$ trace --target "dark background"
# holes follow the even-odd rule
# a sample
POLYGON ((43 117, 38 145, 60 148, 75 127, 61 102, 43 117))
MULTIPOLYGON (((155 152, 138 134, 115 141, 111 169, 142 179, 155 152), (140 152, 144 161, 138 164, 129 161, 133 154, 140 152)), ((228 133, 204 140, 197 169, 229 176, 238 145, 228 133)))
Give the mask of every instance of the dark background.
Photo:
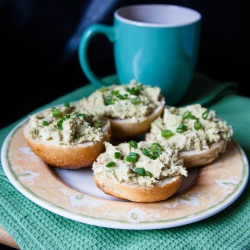
MULTIPOLYGON (((193 8, 202 14, 202 29, 200 53, 197 67, 197 71, 219 80, 226 81, 236 81, 239 85, 239 95, 250 96, 248 73, 250 36, 250 28, 249 8, 246 0, 219 0, 215 1, 207 0, 151 1, 80 0, 69 1, 63 0, 0 0, 0 57, 1 63, 0 70, 1 96, 0 100, 1 110, 0 127, 6 126, 39 107, 59 97, 84 85, 89 82, 80 68, 77 52, 80 36, 87 26, 93 23, 113 24, 113 12, 119 7, 126 5, 141 3, 158 3, 175 4, 193 8)), ((100 77, 115 73, 112 45, 105 37, 96 36, 90 46, 89 58, 95 73, 100 77)))

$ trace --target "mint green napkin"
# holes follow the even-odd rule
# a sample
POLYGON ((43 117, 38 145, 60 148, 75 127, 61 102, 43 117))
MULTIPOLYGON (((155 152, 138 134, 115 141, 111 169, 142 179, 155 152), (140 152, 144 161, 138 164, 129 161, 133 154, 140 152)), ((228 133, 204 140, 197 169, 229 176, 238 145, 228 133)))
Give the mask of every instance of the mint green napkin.
MULTIPOLYGON (((250 198, 249 200, 250 189, 248 185, 240 197, 231 205, 221 212, 207 219, 191 224, 174 228, 151 230, 124 230, 104 228, 85 224, 67 219, 55 214, 40 207, 25 197, 14 188, 8 180, 0 165, 0 224, 13 238, 22 250, 41 249, 65 250, 70 249, 124 249, 198 249, 225 249, 227 250, 250 249, 250 198)), ((233 126, 234 130, 234 138, 243 148, 247 155, 248 159, 250 158, 250 99, 237 95, 237 84, 224 82, 219 82, 197 73, 191 86, 188 92, 179 105, 198 103, 215 110, 216 114, 233 126)), ((75 101, 89 95, 96 88, 92 85, 87 85, 72 92, 39 109, 33 111, 35 112, 49 106, 63 103, 66 101, 75 101)), ((0 131, 0 144, 2 144, 9 131, 21 120, 19 120, 0 131)), ((104 79, 112 83, 117 83, 117 76, 111 76, 104 79)))

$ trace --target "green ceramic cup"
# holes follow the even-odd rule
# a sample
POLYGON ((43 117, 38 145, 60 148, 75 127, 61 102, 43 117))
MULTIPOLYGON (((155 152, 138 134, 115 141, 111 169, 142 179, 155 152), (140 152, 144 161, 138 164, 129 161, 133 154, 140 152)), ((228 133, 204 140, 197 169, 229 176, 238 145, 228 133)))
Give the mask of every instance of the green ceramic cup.
POLYGON ((82 35, 78 52, 80 65, 87 78, 94 84, 99 87, 107 85, 107 83, 101 80, 94 72, 89 63, 87 56, 88 45, 91 41, 91 38, 97 34, 104 34, 114 46, 114 58, 117 76, 119 80, 119 84, 127 84, 133 79, 146 85, 159 86, 166 99, 166 104, 171 105, 177 104, 181 99, 187 90, 193 78, 196 66, 199 50, 201 27, 201 14, 195 10, 177 5, 157 4, 142 4, 140 5, 131 5, 123 7, 115 11, 114 16, 114 22, 113 26, 97 24, 90 25, 82 35))

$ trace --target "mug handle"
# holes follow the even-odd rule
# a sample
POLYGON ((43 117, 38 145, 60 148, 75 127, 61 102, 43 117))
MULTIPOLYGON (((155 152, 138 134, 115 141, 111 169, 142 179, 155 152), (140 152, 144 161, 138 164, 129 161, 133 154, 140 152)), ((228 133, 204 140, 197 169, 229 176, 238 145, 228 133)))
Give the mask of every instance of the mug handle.
POLYGON ((78 52, 79 62, 80 60, 80 65, 83 71, 86 75, 89 80, 94 84, 99 87, 104 86, 102 85, 107 86, 110 84, 103 81, 98 77, 95 75, 91 67, 90 66, 87 56, 87 52, 88 46, 91 40, 91 38, 97 34, 101 34, 106 35, 110 42, 114 42, 115 38, 114 32, 114 28, 113 26, 109 26, 98 24, 93 24, 88 27, 82 35, 79 46, 78 52))

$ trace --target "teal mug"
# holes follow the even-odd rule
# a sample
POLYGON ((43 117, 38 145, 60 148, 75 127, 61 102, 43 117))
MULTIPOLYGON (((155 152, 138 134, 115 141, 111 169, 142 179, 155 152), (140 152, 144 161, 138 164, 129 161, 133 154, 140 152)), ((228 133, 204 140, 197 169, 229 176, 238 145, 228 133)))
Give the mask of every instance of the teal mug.
POLYGON ((94 24, 89 26, 82 35, 79 46, 78 52, 80 65, 87 78, 98 87, 109 85, 98 77, 90 66, 87 56, 88 46, 93 36, 97 34, 104 34, 114 46, 114 60, 119 84, 127 84, 133 79, 145 85, 158 86, 161 88, 161 93, 166 97, 166 104, 170 105, 174 105, 178 103, 186 92, 193 78, 196 67, 199 50, 201 27, 201 14, 195 10, 185 7, 175 5, 161 4, 141 4, 125 6, 115 11, 114 16, 114 22, 113 26, 109 26, 100 24, 94 24))

